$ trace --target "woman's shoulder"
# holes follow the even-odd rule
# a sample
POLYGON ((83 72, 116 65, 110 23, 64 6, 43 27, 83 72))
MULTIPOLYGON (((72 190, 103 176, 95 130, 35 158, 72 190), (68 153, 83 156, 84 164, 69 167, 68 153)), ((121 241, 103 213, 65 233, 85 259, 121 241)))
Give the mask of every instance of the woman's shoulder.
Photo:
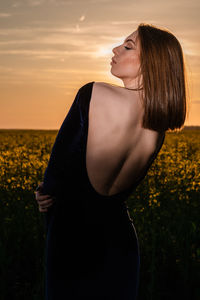
POLYGON ((96 90, 97 92, 101 94, 102 93, 105 95, 106 92, 108 95, 118 97, 116 96, 128 98, 130 97, 134 97, 134 93, 131 91, 121 86, 116 85, 111 83, 105 82, 91 81, 82 85, 79 89, 81 92, 90 89, 88 88, 92 88, 92 90, 96 90))
POLYGON ((85 94, 91 94, 91 103, 100 109, 105 111, 105 113, 109 113, 116 116, 124 116, 127 120, 129 119, 134 122, 138 119, 141 114, 143 110, 142 104, 139 98, 138 94, 128 90, 120 86, 105 82, 90 81, 84 84, 80 89, 85 94))
POLYGON ((118 94, 121 95, 122 92, 124 92, 125 88, 120 86, 116 85, 106 82, 94 82, 94 85, 99 88, 106 91, 111 91, 116 93, 114 94, 118 94))
POLYGON ((115 107, 118 107, 121 112, 122 110, 122 112, 127 110, 128 113, 134 115, 136 112, 136 114, 143 109, 141 101, 139 98, 139 94, 136 93, 132 91, 128 90, 123 87, 105 82, 96 82, 95 81, 93 94, 100 95, 98 96, 99 100, 105 102, 107 99, 107 102, 111 104, 115 107))
POLYGON ((108 91, 112 91, 119 92, 119 93, 125 91, 126 93, 126 89, 124 87, 112 84, 112 83, 105 82, 91 81, 89 82, 88 82, 84 84, 79 88, 82 89, 83 89, 88 87, 93 84, 93 87, 94 85, 96 89, 97 87, 108 91))
POLYGON ((95 95, 95 98, 100 99, 101 102, 110 99, 110 101, 113 100, 115 100, 115 104, 120 101, 120 99, 124 98, 124 95, 126 99, 128 95, 129 94, 125 95, 123 93, 123 88, 121 87, 115 86, 109 83, 105 82, 90 81, 82 85, 79 89, 78 93, 82 94, 86 94, 91 93, 91 97, 93 95, 95 95))

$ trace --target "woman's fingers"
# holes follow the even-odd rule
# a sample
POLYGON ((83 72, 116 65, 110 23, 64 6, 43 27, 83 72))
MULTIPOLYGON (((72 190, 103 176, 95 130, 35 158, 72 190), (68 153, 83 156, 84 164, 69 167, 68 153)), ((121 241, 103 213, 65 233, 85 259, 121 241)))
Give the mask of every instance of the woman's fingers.
POLYGON ((48 206, 49 208, 52 204, 53 206, 54 200, 54 199, 48 199, 50 200, 45 200, 37 204, 39 204, 39 211, 42 212, 47 212, 48 210, 48 206))
POLYGON ((52 205, 54 201, 53 199, 48 199, 50 200, 45 200, 39 203, 39 206, 43 208, 46 207, 48 207, 52 205))
MULTIPOLYGON (((50 195, 45 195, 40 192, 40 188, 37 188, 35 192, 35 198, 37 202, 39 207, 39 211, 42 212, 47 212, 48 210, 48 206, 49 208, 52 204, 53 206, 54 200, 55 202, 55 197, 54 197, 50 195)), ((43 185, 43 182, 42 182, 37 186, 40 187, 43 185)))
POLYGON ((35 193, 36 201, 40 201, 38 202, 48 199, 52 197, 49 195, 43 195, 38 192, 35 193))

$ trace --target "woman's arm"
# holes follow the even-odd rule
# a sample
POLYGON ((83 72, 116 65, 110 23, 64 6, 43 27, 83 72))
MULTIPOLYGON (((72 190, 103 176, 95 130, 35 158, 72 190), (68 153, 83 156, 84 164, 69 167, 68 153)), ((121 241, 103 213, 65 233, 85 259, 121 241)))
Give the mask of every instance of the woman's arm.
POLYGON ((46 168, 43 180, 36 189, 35 194, 35 198, 38 204, 40 212, 47 212, 49 207, 53 204, 55 200, 54 196, 55 192, 60 193, 60 188, 61 178, 64 179, 63 172, 66 167, 67 159, 64 154, 69 152, 69 148, 71 147, 73 152, 73 139, 77 137, 77 132, 80 127, 80 112, 78 102, 80 91, 80 89, 77 93, 75 98, 67 115, 60 128, 53 146, 47 168, 46 168))
POLYGON ((88 89, 91 83, 87 83, 80 88, 77 93, 68 113, 63 122, 56 137, 51 153, 49 161, 43 177, 43 183, 38 186, 38 191, 36 191, 36 201, 38 201, 40 211, 46 212, 48 207, 53 204, 53 198, 60 203, 62 201, 66 201, 65 192, 69 193, 70 189, 73 190, 73 184, 76 180, 78 175, 76 170, 78 169, 81 162, 81 153, 84 149, 84 128, 87 114, 88 102, 88 89), (66 189, 66 183, 68 186, 66 189))
POLYGON ((50 156, 47 167, 44 174, 43 181, 43 193, 46 195, 50 195, 58 197, 58 194, 63 194, 66 188, 66 182, 70 183, 69 182, 73 175, 73 171, 74 167, 78 161, 80 153, 74 149, 81 150, 83 118, 81 114, 80 106, 79 104, 80 100, 81 88, 80 88, 77 93, 75 98, 59 130, 52 148, 50 156), (71 170, 70 172, 67 170, 71 170))

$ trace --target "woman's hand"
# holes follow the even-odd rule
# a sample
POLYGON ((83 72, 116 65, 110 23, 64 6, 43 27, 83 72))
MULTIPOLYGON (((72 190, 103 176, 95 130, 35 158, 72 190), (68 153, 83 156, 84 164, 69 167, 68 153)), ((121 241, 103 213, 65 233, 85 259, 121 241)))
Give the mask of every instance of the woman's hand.
POLYGON ((55 199, 55 197, 53 197, 50 195, 46 195, 42 194, 42 190, 43 182, 41 182, 38 186, 35 192, 35 198, 37 202, 39 207, 39 211, 42 212, 47 212, 48 208, 49 207, 54 203, 55 199))

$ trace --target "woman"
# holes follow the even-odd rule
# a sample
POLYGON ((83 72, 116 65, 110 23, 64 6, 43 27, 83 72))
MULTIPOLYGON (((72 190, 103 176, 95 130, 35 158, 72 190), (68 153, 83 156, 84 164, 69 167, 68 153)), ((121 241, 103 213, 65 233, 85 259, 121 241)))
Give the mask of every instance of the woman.
POLYGON ((47 228, 46 257, 46 299, 86 299, 103 300, 110 299, 133 300, 137 298, 140 259, 137 235, 126 204, 127 198, 145 176, 150 166, 156 157, 164 141, 166 131, 181 128, 185 122, 186 110, 185 79, 183 55, 181 47, 175 36, 169 32, 146 24, 140 24, 135 32, 129 35, 122 44, 113 49, 114 56, 111 63, 111 73, 123 81, 124 87, 116 86, 102 82, 89 82, 80 88, 70 109, 58 133, 44 177, 44 182, 37 187, 36 197, 40 212, 46 212, 47 228))

